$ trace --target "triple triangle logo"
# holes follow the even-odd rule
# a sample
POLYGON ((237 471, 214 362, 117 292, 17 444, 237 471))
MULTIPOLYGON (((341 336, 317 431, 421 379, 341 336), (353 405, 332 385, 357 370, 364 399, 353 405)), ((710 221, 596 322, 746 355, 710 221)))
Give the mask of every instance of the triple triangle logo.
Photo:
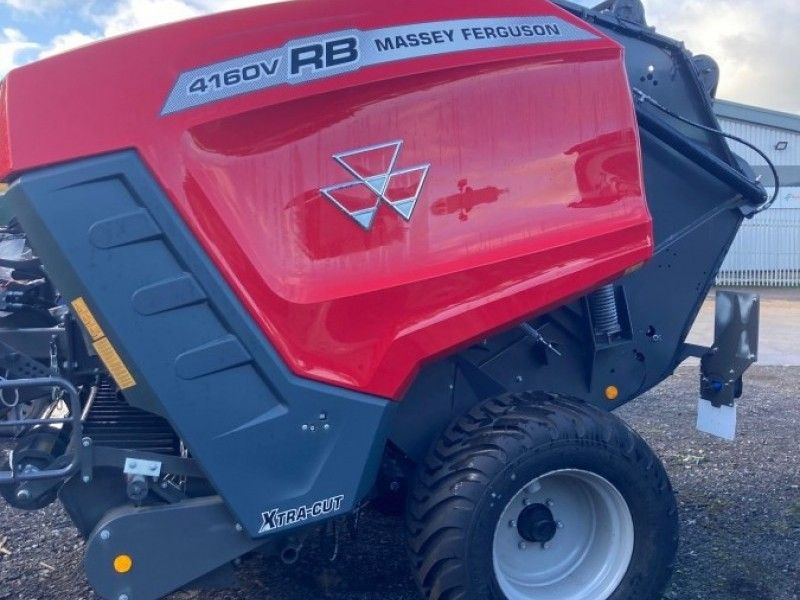
POLYGON ((345 152, 333 155, 333 159, 352 175, 356 180, 321 189, 322 194, 366 230, 370 230, 381 203, 384 202, 398 213, 404 220, 409 221, 419 198, 431 165, 427 164, 397 169, 397 163, 403 144, 403 140, 399 140, 345 152))

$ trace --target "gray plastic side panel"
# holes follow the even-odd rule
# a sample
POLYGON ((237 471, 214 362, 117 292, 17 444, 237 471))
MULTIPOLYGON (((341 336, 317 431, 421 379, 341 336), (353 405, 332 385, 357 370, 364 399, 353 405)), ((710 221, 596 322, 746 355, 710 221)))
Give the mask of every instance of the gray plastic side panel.
MULTIPOLYGON (((381 399, 298 378, 289 371, 217 271, 134 151, 128 151, 41 170, 21 177, 8 191, 8 200, 53 280, 68 301, 83 296, 138 384, 124 393, 130 404, 166 416, 198 461, 233 513, 251 535, 259 535, 264 511, 291 509, 341 495, 345 496, 339 514, 349 511, 372 487, 395 404, 381 399)), ((310 518, 273 531, 310 523, 310 518)))

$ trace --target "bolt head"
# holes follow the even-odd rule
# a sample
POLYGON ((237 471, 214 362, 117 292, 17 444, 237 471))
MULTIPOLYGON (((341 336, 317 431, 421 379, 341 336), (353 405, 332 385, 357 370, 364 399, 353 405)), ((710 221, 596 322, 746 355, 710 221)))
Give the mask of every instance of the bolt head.
POLYGON ((527 498, 524 498, 523 501, 524 506, 529 506, 531 503, 532 502, 531 499, 527 498))
POLYGON ((325 420, 327 419, 327 415, 325 412, 321 412, 319 416, 320 421, 321 420, 325 420))
POLYGON ((235 529, 238 533, 239 532, 243 531, 243 527, 240 523, 236 523, 235 525, 235 529))
POLYGON ((554 504, 555 503, 551 500, 553 499, 547 499, 545 503, 547 505, 545 506, 552 507, 554 504))
POLYGON ((100 538, 103 540, 108 540, 110 537, 110 532, 107 530, 102 530, 100 533, 100 538))
POLYGON ((84 483, 88 483, 91 481, 91 477, 89 475, 85 475, 81 478, 84 483))
POLYGON ((82 445, 84 448, 88 448, 91 444, 91 439, 89 438, 83 438, 82 441, 82 445))
POLYGON ((316 430, 316 426, 312 425, 309 427, 310 431, 314 431, 316 430))
POLYGON ((521 375, 517 375, 515 379, 516 379, 516 381, 521 383, 523 381, 523 377, 521 375))
POLYGON ((127 594, 121 594, 118 596, 118 600, 129 600, 129 598, 127 594))
POLYGON ((518 525, 517 524, 516 520, 513 520, 513 519, 509 521, 509 527, 514 528, 518 525))
POLYGON ((138 465, 136 461, 132 461, 129 463, 129 467, 132 469, 138 468, 137 467, 138 465))
POLYGON ((301 427, 301 428, 303 431, 307 431, 309 428, 310 427, 306 424, 303 424, 301 427))
POLYGON ((527 548, 527 543, 524 541, 520 541, 519 544, 519 549, 522 550, 526 550, 527 548))
POLYGON ((326 430, 330 430, 330 425, 331 424, 327 423, 324 425, 324 429, 326 430))
POLYGON ((546 550, 550 549, 551 545, 551 543, 547 542, 542 545, 542 547, 545 551, 546 550))
POLYGON ((16 499, 24 502, 30 500, 31 496, 30 490, 22 488, 24 489, 19 489, 16 493, 16 499))
POLYGON ((559 521, 556 522, 556 526, 558 529, 562 529, 564 527, 563 522, 559 521))

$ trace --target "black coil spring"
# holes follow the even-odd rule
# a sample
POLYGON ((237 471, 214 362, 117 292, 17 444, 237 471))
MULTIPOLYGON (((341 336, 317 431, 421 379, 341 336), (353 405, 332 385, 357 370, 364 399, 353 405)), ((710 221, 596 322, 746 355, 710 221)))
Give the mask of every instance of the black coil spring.
POLYGON ((597 290, 588 296, 588 300, 595 331, 596 335, 612 336, 621 332, 621 328, 616 299, 615 289, 613 285, 609 284, 597 290))

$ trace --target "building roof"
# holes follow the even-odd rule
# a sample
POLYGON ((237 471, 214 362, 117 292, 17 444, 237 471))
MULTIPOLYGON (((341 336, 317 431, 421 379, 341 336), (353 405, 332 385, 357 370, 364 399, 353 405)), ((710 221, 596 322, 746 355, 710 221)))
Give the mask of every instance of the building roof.
POLYGON ((800 115, 776 111, 764 108, 746 105, 724 100, 716 100, 714 104, 715 113, 720 117, 753 123, 782 129, 798 133, 800 133, 800 115))

